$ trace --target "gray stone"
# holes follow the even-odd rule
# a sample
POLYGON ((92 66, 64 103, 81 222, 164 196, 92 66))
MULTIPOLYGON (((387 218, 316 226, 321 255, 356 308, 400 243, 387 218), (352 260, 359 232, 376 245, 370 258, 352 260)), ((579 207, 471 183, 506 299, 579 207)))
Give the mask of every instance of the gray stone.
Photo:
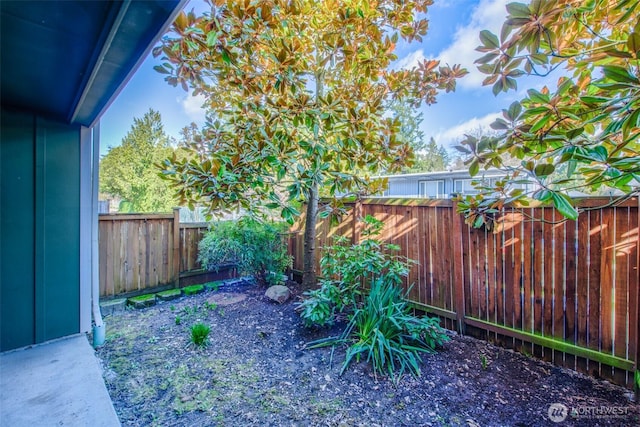
POLYGON ((144 295, 128 298, 128 304, 136 309, 140 309, 152 306, 156 304, 156 299, 155 294, 146 294, 144 295))
POLYGON ((114 299, 105 301, 101 301, 100 304, 101 314, 104 316, 114 315, 112 314, 122 312, 125 310, 127 299, 123 298, 121 299, 114 299))
POLYGON ((279 303, 283 303, 287 301, 290 297, 291 293, 288 287, 281 285, 275 285, 268 288, 265 294, 265 296, 271 300, 279 303))

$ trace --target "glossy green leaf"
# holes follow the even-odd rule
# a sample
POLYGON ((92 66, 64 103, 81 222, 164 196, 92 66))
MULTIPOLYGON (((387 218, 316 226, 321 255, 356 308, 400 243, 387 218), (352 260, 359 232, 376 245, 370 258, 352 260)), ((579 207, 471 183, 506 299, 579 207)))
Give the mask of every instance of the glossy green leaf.
POLYGON ((498 38, 491 32, 487 30, 484 30, 480 32, 480 39, 484 46, 486 46, 492 48, 499 48, 500 44, 498 38))
POLYGON ((502 80, 498 80, 493 86, 492 88, 492 92, 494 95, 495 96, 502 91, 503 91, 504 88, 502 80))
POLYGON ((541 129, 548 123, 551 118, 551 115, 545 115, 534 124, 530 130, 530 132, 534 133, 541 129))
POLYGON ((584 127, 578 127, 580 128, 572 129, 566 132, 566 135, 567 139, 571 140, 581 135, 584 131, 584 127))
POLYGON ((498 118, 490 125, 491 128, 495 130, 505 130, 509 129, 509 126, 507 122, 502 119, 498 118))
POLYGON ((619 66, 610 65, 608 66, 603 66, 602 69, 605 76, 610 79, 617 82, 622 83, 635 84, 639 84, 640 82, 635 76, 631 75, 627 69, 619 66))
POLYGON ((579 99, 583 102, 591 104, 598 104, 605 103, 611 101, 611 98, 602 97, 594 96, 583 96, 579 99))
POLYGON ((170 72, 164 67, 160 65, 156 65, 152 68, 156 71, 162 74, 170 74, 170 72))
POLYGON ((628 116, 624 120, 622 127, 623 137, 626 140, 630 132, 634 129, 640 127, 640 106, 628 116))
POLYGON ((511 120, 515 121, 518 117, 522 111, 522 107, 520 103, 516 101, 509 106, 509 107, 507 111, 508 113, 508 118, 511 120))
POLYGON ((493 53, 488 53, 485 55, 477 59, 474 63, 479 64, 486 64, 491 62, 499 56, 499 53, 495 53, 491 52, 493 53))
POLYGON ((527 18, 531 15, 531 11, 527 5, 521 3, 517 3, 508 3, 506 6, 507 11, 511 16, 519 18, 527 18))
POLYGON ((632 54, 637 57, 640 56, 640 34, 636 32, 634 32, 629 35, 629 37, 627 41, 627 47, 632 54))
POLYGON ((545 164, 540 164, 535 167, 534 172, 538 177, 545 177, 552 174, 555 170, 555 166, 552 164, 547 164, 549 163, 545 164))
POLYGON ((527 92, 529 99, 530 99, 534 102, 545 104, 549 102, 549 96, 538 91, 534 89, 529 89, 527 92))
POLYGON ((231 63, 231 59, 227 50, 223 50, 221 54, 222 59, 224 63, 229 64, 231 63))
POLYGON ((571 203, 570 199, 566 196, 562 194, 556 192, 552 192, 551 199, 555 208, 565 217, 572 220, 577 220, 578 216, 578 213, 571 203))
POLYGON ((472 161, 469 167, 469 172, 472 177, 477 175, 479 171, 479 163, 477 160, 473 160, 475 161, 472 161))
POLYGON ((206 42, 207 46, 211 47, 216 45, 216 44, 218 40, 218 35, 216 31, 210 31, 207 35, 206 42))
POLYGON ((537 191, 531 196, 536 200, 538 200, 542 202, 547 202, 552 199, 553 192, 551 191, 546 189, 542 189, 542 190, 537 191))

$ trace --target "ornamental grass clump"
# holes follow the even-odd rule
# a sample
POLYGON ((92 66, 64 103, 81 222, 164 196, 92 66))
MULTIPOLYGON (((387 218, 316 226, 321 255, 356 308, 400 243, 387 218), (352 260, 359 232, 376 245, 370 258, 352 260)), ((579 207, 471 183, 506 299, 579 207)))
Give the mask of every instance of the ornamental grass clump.
POLYGON ((362 305, 356 308, 342 335, 312 342, 308 347, 313 348, 328 346, 346 345, 347 349, 341 372, 342 374, 353 361, 365 360, 373 367, 374 375, 387 374, 395 381, 399 380, 404 373, 410 371, 415 377, 420 375, 421 354, 435 351, 436 347, 446 342, 449 338, 439 324, 439 319, 415 316, 400 288, 383 280, 377 280, 373 284, 362 305))
POLYGON ((324 326, 332 323, 340 316, 345 316, 349 321, 341 335, 321 339, 308 344, 309 348, 332 346, 347 346, 341 373, 345 371, 353 361, 365 360, 373 366, 374 375, 387 375, 397 382, 407 370, 415 376, 420 376, 421 354, 433 351, 449 339, 437 318, 419 317, 414 314, 401 287, 403 278, 408 275, 409 266, 414 262, 396 254, 399 249, 396 245, 385 244, 373 238, 380 232, 382 223, 374 218, 365 217, 365 234, 367 238, 357 245, 338 245, 331 247, 321 262, 324 279, 319 289, 305 293, 305 299, 297 306, 307 326, 324 326))
POLYGON ((197 323, 190 327, 190 339, 192 344, 199 348, 205 348, 208 344, 208 340, 210 332, 210 327, 202 323, 197 323))

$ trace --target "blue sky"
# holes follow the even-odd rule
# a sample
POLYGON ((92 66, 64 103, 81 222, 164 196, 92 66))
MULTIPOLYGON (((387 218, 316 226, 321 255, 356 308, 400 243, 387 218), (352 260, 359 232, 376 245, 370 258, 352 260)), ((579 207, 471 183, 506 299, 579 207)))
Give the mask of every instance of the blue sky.
MULTIPOLYGON (((480 56, 474 49, 479 44, 478 33, 485 28, 497 33, 506 15, 505 4, 514 0, 436 0, 428 11, 429 31, 423 42, 398 46, 398 60, 393 67, 410 67, 423 58, 435 58, 452 65, 460 63, 471 72, 459 82, 455 93, 441 93, 437 104, 423 108, 424 116, 422 127, 426 138, 434 137, 438 143, 450 147, 466 132, 482 127, 487 127, 500 113, 501 108, 505 108, 522 94, 512 92, 494 97, 490 87, 482 87, 483 75, 479 73, 472 62, 480 56)), ((204 121, 204 113, 200 108, 200 101, 182 90, 168 85, 163 76, 152 69, 160 61, 149 56, 101 119, 101 154, 106 154, 108 148, 119 144, 130 128, 134 117, 142 117, 151 107, 161 112, 166 133, 177 138, 181 128, 193 121, 201 125, 204 121)), ((192 0, 186 9, 201 9, 205 3, 201 0, 192 0)), ((526 87, 525 80, 519 82, 519 92, 526 87)), ((542 81, 529 81, 537 87, 542 86, 542 81)))

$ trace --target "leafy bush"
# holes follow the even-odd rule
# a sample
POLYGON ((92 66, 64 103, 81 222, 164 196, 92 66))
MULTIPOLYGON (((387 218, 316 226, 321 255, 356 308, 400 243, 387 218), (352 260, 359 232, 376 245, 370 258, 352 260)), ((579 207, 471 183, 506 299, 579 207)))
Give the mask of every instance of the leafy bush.
POLYGON ((333 323, 335 316, 335 308, 338 304, 340 298, 332 298, 332 293, 338 290, 329 281, 325 281, 320 289, 304 292, 305 298, 299 303, 297 308, 300 312, 300 315, 304 321, 306 326, 325 326, 333 323), (333 287, 330 292, 329 287, 333 287))
POLYGON ((363 218, 364 228, 362 234, 366 238, 356 245, 349 245, 346 238, 340 236, 335 239, 335 244, 327 249, 320 262, 322 279, 320 289, 305 292, 303 301, 298 306, 301 316, 307 326, 325 326, 334 322, 337 314, 344 312, 345 308, 353 307, 361 297, 363 290, 371 287, 372 283, 379 280, 398 286, 402 284, 402 279, 408 275, 410 265, 414 262, 396 254, 401 247, 395 245, 383 243, 374 238, 380 233, 383 223, 369 215, 363 218))
POLYGON ((371 364, 376 375, 387 373, 394 380, 399 379, 405 371, 409 371, 416 376, 420 375, 419 361, 421 353, 434 351, 437 346, 441 345, 449 339, 439 324, 439 319, 426 317, 421 318, 414 315, 399 287, 383 279, 379 279, 374 282, 361 307, 357 307, 342 335, 317 341, 310 344, 310 348, 326 346, 348 345, 341 373, 345 371, 352 361, 364 359, 371 364))
POLYGON ((401 287, 402 281, 408 274, 410 265, 415 262, 397 254, 399 246, 380 242, 375 238, 380 232, 383 223, 367 215, 363 234, 366 238, 357 245, 348 245, 344 238, 339 238, 334 246, 330 247, 321 260, 322 281, 319 289, 306 292, 304 300, 299 304, 298 309, 307 326, 324 326, 334 322, 338 314, 343 313, 349 317, 349 321, 342 335, 319 340, 309 344, 309 348, 340 345, 348 345, 342 373, 354 359, 358 361, 363 358, 372 365, 376 375, 386 373, 395 380, 400 378, 407 369, 416 376, 420 375, 419 363, 421 353, 433 351, 448 339, 437 318, 415 316, 403 295, 401 287))
POLYGON ((199 254, 198 258, 204 269, 217 271, 220 265, 235 263, 240 273, 254 276, 259 284, 279 284, 282 280, 282 275, 287 268, 291 266, 291 258, 287 253, 286 245, 281 236, 286 229, 286 225, 277 223, 263 223, 251 218, 244 218, 238 221, 226 221, 213 224, 199 244, 199 254))
POLYGON ((190 329, 191 337, 191 342, 197 347, 206 347, 208 344, 208 338, 210 331, 210 327, 202 323, 198 323, 193 325, 190 329))

